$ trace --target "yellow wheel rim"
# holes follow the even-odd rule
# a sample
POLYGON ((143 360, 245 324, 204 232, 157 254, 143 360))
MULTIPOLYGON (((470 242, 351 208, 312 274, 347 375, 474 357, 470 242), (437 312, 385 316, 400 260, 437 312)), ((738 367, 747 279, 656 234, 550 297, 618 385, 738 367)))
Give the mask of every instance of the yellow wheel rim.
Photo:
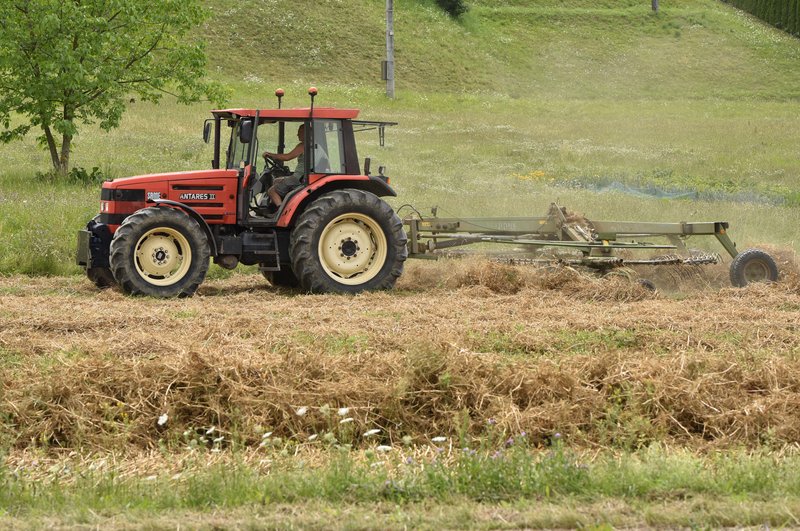
POLYGON ((324 229, 320 237, 318 253, 322 267, 327 274, 338 282, 347 285, 359 285, 367 282, 378 274, 386 261, 387 253, 387 239, 379 224, 369 216, 357 213, 347 213, 334 218, 324 229))
POLYGON ((140 276, 152 285, 161 286, 167 286, 175 284, 185 277, 191 263, 191 249, 188 241, 182 233, 174 229, 165 227, 160 227, 151 230, 144 234, 137 242, 134 260, 136 269, 140 276))

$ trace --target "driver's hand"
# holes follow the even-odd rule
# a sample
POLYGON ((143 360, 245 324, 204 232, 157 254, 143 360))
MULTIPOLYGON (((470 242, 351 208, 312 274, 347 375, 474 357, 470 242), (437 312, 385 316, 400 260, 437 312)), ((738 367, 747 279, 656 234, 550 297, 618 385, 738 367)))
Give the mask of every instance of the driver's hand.
POLYGON ((268 152, 265 151, 263 154, 263 158, 266 159, 270 158, 268 152))

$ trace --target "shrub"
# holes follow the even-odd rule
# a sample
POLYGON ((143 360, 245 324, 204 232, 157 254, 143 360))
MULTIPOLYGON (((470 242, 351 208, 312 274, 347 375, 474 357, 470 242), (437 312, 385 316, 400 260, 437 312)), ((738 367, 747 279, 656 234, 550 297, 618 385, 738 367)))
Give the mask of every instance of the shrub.
POLYGON ((468 7, 463 0, 437 0, 438 5, 452 17, 457 18, 467 12, 468 7))

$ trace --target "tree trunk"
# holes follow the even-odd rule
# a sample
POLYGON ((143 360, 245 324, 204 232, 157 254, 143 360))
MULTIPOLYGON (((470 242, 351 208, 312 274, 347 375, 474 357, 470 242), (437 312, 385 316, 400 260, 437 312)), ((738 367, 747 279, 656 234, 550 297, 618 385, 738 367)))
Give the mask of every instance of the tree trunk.
POLYGON ((652 0, 652 9, 654 12, 658 12, 659 6, 659 1, 657 0, 652 0))
POLYGON ((61 166, 56 144, 51 130, 48 125, 42 125, 44 131, 47 144, 54 170, 57 174, 62 174, 61 170, 61 166))
POLYGON ((58 172, 60 176, 64 176, 67 174, 69 167, 69 161, 71 149, 71 141, 73 137, 65 134, 62 139, 62 143, 60 156, 58 172))

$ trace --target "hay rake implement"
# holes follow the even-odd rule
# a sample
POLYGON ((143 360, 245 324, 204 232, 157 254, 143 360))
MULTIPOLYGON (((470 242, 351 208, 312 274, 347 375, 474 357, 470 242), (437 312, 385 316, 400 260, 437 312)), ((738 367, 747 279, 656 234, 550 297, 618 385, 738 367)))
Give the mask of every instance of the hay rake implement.
POLYGON ((430 218, 416 212, 403 220, 407 231, 409 258, 435 258, 451 255, 454 248, 475 244, 511 244, 524 251, 516 256, 504 255, 504 260, 513 263, 544 264, 559 263, 590 268, 603 272, 618 268, 637 265, 699 265, 720 263, 723 259, 719 254, 690 252, 686 245, 687 238, 697 236, 714 236, 733 260, 730 266, 730 278, 734 286, 743 287, 752 282, 775 281, 778 277, 778 266, 767 252, 758 249, 738 250, 728 234, 729 223, 724 221, 663 223, 653 222, 591 221, 570 213, 564 208, 552 203, 545 217, 484 218, 439 218, 435 208, 430 218), (634 257, 636 252, 661 252, 658 256, 634 257), (652 238, 664 238, 666 243, 651 242, 652 238))

